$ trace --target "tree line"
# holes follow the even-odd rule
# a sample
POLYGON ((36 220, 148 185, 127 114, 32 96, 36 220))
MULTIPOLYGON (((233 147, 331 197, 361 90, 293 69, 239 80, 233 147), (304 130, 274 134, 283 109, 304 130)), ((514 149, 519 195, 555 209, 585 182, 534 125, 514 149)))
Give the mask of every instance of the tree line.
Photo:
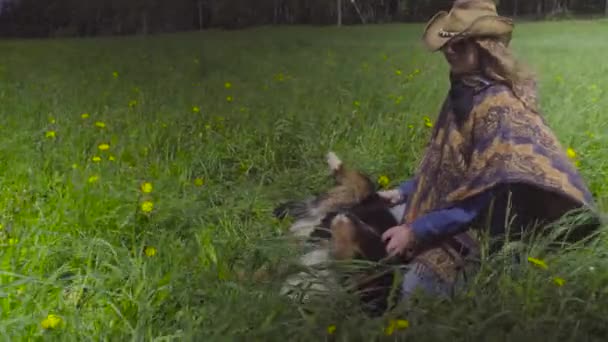
MULTIPOLYGON (((0 37, 38 37, 124 35, 199 30, 212 28, 237 29, 260 25, 347 25, 398 22, 408 22, 427 21, 437 10, 448 10, 454 0, 170 0, 0 0, 0 37)), ((500 14, 515 17, 542 19, 578 15, 608 15, 608 0, 495 0, 500 14)))

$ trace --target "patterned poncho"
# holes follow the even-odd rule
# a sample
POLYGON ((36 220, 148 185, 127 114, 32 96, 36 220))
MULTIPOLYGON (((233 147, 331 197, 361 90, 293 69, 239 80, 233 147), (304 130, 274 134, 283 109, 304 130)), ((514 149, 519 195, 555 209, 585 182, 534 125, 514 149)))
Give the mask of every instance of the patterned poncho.
MULTIPOLYGON (((417 181, 417 190, 409 197, 403 223, 411 223, 420 216, 433 211, 450 207, 484 192, 508 184, 523 184, 533 189, 533 195, 546 194, 546 197, 534 196, 534 209, 556 218, 574 208, 592 205, 592 197, 581 177, 553 133, 536 109, 536 90, 532 82, 522 95, 517 97, 510 87, 475 76, 462 79, 470 92, 464 105, 448 96, 443 105, 429 143, 415 177, 417 181)), ((453 281, 462 258, 450 242, 457 240, 474 247, 477 243, 469 231, 432 247, 416 252, 415 259, 436 271, 441 278, 448 281, 453 281)))

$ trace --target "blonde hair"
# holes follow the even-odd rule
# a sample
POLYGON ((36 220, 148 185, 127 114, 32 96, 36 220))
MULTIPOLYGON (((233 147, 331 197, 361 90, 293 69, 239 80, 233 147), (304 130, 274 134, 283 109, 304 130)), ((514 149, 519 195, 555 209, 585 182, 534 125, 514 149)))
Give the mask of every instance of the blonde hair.
POLYGON ((528 66, 518 60, 513 54, 511 50, 505 41, 494 37, 489 38, 477 38, 474 41, 480 49, 480 66, 481 70, 486 77, 505 84, 509 86, 517 97, 528 107, 537 112, 537 101, 536 76, 528 66))

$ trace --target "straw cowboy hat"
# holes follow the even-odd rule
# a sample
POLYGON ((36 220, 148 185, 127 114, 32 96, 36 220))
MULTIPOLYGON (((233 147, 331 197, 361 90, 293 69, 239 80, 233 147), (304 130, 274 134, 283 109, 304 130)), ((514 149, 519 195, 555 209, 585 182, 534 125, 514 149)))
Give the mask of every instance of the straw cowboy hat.
POLYGON ((513 22, 510 18, 502 17, 497 14, 495 3, 491 0, 455 0, 452 8, 449 13, 445 11, 441 11, 434 15, 429 21, 425 29, 423 36, 423 40, 427 48, 432 51, 436 51, 440 49, 448 42, 470 37, 493 36, 503 39, 507 45, 510 41, 513 28, 513 22))

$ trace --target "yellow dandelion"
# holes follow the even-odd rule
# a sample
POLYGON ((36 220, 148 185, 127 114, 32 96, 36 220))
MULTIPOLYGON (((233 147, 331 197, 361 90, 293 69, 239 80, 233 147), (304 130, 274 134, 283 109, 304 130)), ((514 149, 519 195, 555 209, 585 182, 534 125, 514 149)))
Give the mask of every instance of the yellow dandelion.
POLYGON ((113 155, 109 155, 108 160, 111 161, 115 161, 115 157, 113 155))
POLYGON ((335 325, 329 325, 327 328, 327 332, 329 335, 333 335, 335 332, 337 328, 335 325))
POLYGON ((144 252, 146 256, 151 257, 155 256, 157 251, 155 247, 150 246, 146 246, 144 249, 144 252))
POLYGON ((388 325, 385 329, 385 335, 390 336, 394 333, 395 330, 403 330, 408 328, 409 326, 409 321, 402 319, 396 319, 398 320, 391 319, 388 325))
POLYGON ((41 323, 42 328, 45 329, 53 329, 57 328, 61 325, 62 321, 62 319, 58 316, 54 314, 49 314, 41 323))
POLYGON ((103 144, 98 145, 98 149, 101 151, 106 151, 110 148, 109 144, 105 143, 101 143, 103 144))
POLYGON ((563 286, 565 284, 565 280, 563 278, 559 277, 555 277, 553 280, 554 283, 559 287, 563 286))
POLYGON ((197 113, 201 112, 200 111, 200 108, 197 106, 193 106, 192 110, 192 112, 197 113))
POLYGON ((395 71, 395 74, 398 76, 402 75, 402 71, 398 69, 398 70, 395 71))
POLYGON ((534 265, 540 268, 544 269, 548 269, 548 267, 546 263, 543 260, 531 257, 527 257, 529 258, 527 260, 534 265))
POLYGON ((416 75, 420 73, 421 72, 420 69, 419 70, 418 68, 414 70, 414 75, 416 75))
POLYGON ((224 86, 226 89, 230 89, 232 86, 233 85, 229 82, 225 82, 224 86))
POLYGON ((81 116, 82 119, 86 119, 90 117, 89 113, 82 113, 81 116))
POLYGON ((430 118, 425 116, 424 119, 424 123, 426 127, 431 128, 433 127, 433 123, 430 118))
POLYGON ((142 192, 145 193, 151 193, 153 189, 153 187, 152 183, 148 182, 143 182, 140 187, 142 192))
POLYGON ((116 71, 114 71, 113 74, 113 76, 115 79, 119 77, 119 73, 116 71))
POLYGON ((97 156, 93 156, 92 159, 92 161, 96 163, 101 162, 102 158, 101 160, 101 157, 97 156))
POLYGON ((52 131, 48 131, 45 133, 45 137, 48 138, 55 138, 56 136, 56 132, 51 130, 52 131))
POLYGON ((106 126, 106 124, 105 123, 101 121, 97 121, 96 123, 95 121, 95 126, 99 128, 105 128, 106 126))
POLYGON ((226 99, 227 102, 232 102, 233 101, 233 97, 231 96, 227 96, 226 99))
POLYGON ((154 207, 154 203, 153 202, 148 200, 149 201, 144 201, 141 205, 141 210, 144 212, 148 213, 152 211, 154 207))
POLYGON ((576 158, 577 154, 575 150, 573 148, 569 147, 566 152, 568 157, 572 159, 576 158))
POLYGON ((128 104, 129 108, 132 108, 136 106, 137 104, 137 100, 130 100, 128 104))
POLYGON ((353 105, 356 107, 360 107, 360 102, 358 101, 354 101, 353 105))
POLYGON ((8 244, 9 246, 13 246, 17 244, 19 241, 18 239, 14 238, 9 238, 8 240, 8 244))
POLYGON ((387 187, 390 181, 390 179, 385 175, 381 175, 378 179, 378 184, 383 188, 387 187))
POLYGON ((194 180, 194 184, 199 187, 204 185, 204 180, 201 178, 197 178, 194 180))
POLYGON ((397 321, 396 319, 396 326, 398 330, 400 330, 404 329, 409 328, 409 321, 407 320, 402 319, 398 319, 397 321))
POLYGON ((88 177, 88 183, 94 183, 98 181, 99 180, 99 176, 95 175, 88 177))

